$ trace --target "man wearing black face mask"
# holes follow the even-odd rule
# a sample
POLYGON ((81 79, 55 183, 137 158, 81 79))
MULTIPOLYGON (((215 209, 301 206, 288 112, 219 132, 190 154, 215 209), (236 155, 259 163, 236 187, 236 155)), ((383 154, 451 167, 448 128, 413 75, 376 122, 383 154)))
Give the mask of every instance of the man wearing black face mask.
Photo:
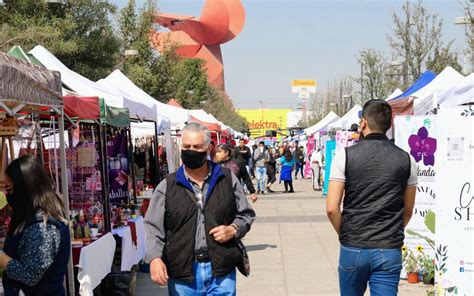
POLYGON ((363 296, 369 282, 371 295, 397 295, 402 263, 401 249, 404 238, 404 228, 411 218, 415 200, 417 180, 417 164, 411 156, 388 140, 385 134, 390 127, 392 114, 390 105, 382 100, 370 100, 364 105, 361 116, 360 129, 363 140, 352 146, 338 152, 333 160, 327 198, 327 214, 340 238, 339 279, 341 295, 363 296), (341 214, 341 202, 344 208, 341 214))
POLYGON ((235 295, 236 285, 236 266, 242 271, 243 263, 239 241, 249 230, 255 218, 255 213, 247 201, 238 178, 228 170, 208 160, 210 137, 210 133, 207 128, 196 123, 190 123, 182 131, 181 157, 183 164, 176 173, 170 174, 156 189, 145 218, 146 243, 147 249, 146 259, 150 264, 151 280, 160 285, 168 285, 169 295, 203 294, 235 295))

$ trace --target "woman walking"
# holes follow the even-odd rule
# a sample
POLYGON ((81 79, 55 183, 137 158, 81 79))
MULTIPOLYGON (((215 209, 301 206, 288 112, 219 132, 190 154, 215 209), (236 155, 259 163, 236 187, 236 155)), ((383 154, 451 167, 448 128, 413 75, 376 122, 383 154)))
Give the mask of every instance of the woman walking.
POLYGON ((285 193, 289 193, 287 192, 293 193, 292 173, 293 168, 295 165, 295 160, 290 150, 289 149, 285 150, 284 155, 280 158, 280 162, 282 166, 281 171, 280 178, 280 182, 284 180, 285 193), (290 190, 288 192, 288 186, 290 190))
POLYGON ((236 175, 239 180, 244 182, 247 188, 250 193, 250 197, 252 202, 256 202, 258 198, 250 176, 245 166, 245 164, 232 158, 232 151, 231 147, 226 144, 221 144, 216 147, 215 161, 221 165, 221 166, 226 168, 236 175))
POLYGON ((21 290, 26 296, 34 295, 38 296, 42 295, 61 296, 66 295, 65 289, 63 285, 70 254, 70 234, 62 202, 53 190, 51 181, 41 164, 31 155, 27 155, 13 161, 6 170, 6 184, 7 200, 12 210, 12 215, 4 247, 4 252, 0 253, 0 268, 4 269, 3 282, 5 296, 17 296, 21 290))
POLYGON ((271 187, 276 180, 276 166, 277 164, 275 156, 275 149, 270 147, 269 152, 269 159, 267 165, 267 183, 266 188, 267 192, 271 193, 275 192, 271 189, 271 187))

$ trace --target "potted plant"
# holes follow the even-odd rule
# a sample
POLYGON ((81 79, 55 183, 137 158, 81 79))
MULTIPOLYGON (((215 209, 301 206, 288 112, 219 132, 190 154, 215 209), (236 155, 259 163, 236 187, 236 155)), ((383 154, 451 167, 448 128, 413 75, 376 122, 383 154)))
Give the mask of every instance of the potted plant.
POLYGON ((419 257, 419 264, 421 268, 422 273, 423 283, 427 285, 434 284, 435 264, 433 259, 428 255, 424 253, 424 250, 422 246, 418 246, 417 249, 420 254, 419 257))
POLYGON ((403 254, 403 264, 406 270, 407 274, 408 283, 414 284, 419 282, 419 272, 418 259, 412 251, 405 246, 402 248, 403 254))

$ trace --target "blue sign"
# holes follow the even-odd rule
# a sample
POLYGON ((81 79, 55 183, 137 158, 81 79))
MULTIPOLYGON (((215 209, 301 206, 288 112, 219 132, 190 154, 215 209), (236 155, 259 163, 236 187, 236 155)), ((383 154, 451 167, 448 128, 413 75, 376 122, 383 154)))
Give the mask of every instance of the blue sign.
POLYGON ((329 179, 331 171, 331 167, 332 161, 334 157, 336 149, 336 140, 326 141, 325 166, 325 174, 324 178, 323 195, 326 196, 328 191, 329 179))

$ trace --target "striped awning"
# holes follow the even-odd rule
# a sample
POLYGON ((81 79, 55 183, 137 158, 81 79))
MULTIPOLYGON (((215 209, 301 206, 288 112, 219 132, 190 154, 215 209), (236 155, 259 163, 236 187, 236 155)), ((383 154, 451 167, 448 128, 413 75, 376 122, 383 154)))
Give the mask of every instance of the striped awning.
POLYGON ((0 52, 0 101, 8 105, 11 103, 22 103, 30 105, 55 107, 59 107, 63 105, 63 101, 61 93, 61 80, 60 73, 56 71, 51 71, 46 69, 18 59, 0 52))

